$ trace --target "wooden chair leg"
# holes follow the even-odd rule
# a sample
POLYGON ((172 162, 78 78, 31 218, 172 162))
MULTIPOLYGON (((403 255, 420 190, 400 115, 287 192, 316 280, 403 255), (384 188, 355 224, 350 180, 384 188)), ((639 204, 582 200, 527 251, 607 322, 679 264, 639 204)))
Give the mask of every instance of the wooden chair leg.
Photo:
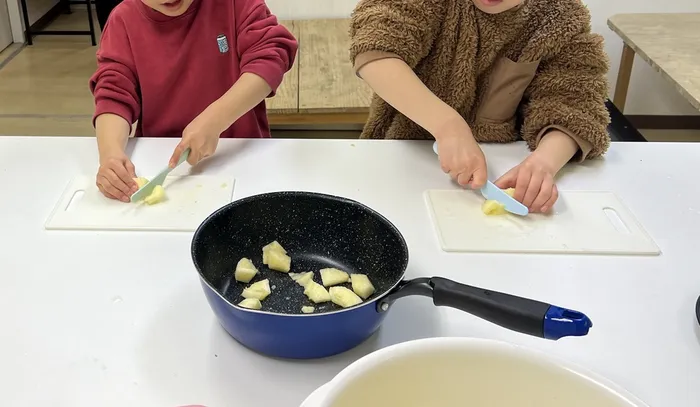
POLYGON ((95 26, 93 17, 92 6, 92 0, 87 0, 86 2, 88 15, 89 27, 92 45, 92 46, 96 46, 97 44, 95 30, 95 26))
POLYGON ((624 113, 624 109, 627 97, 634 59, 635 53, 631 47, 625 44, 622 53, 613 100, 613 102, 620 112, 624 113))

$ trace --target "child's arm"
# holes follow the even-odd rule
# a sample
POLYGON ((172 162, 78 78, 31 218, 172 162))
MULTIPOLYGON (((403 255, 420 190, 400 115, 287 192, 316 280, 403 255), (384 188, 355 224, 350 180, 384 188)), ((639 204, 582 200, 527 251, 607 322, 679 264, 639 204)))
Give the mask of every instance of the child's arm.
POLYGON ((603 38, 597 35, 586 32, 577 35, 554 57, 542 62, 536 76, 525 93, 526 102, 522 110, 524 121, 521 130, 522 136, 533 150, 539 148, 541 140, 552 132, 565 134, 575 141, 578 148, 572 155, 564 159, 566 163, 573 158, 579 161, 604 155, 611 141, 606 129, 610 119, 605 103, 608 92, 606 76, 608 69, 608 60, 603 47, 603 38))
POLYGON ((438 153, 443 171, 449 174, 462 186, 469 186, 475 189, 480 188, 485 184, 487 177, 485 158, 467 123, 458 113, 429 90, 406 63, 396 57, 377 60, 364 65, 358 73, 370 86, 376 94, 397 110, 433 135, 438 143, 438 153))
POLYGON ((136 76, 124 23, 119 14, 114 13, 102 36, 97 56, 98 67, 89 84, 95 99, 95 113, 93 119, 96 132, 100 164, 97 176, 97 185, 106 196, 128 202, 130 195, 138 189, 134 180, 135 174, 134 166, 126 155, 124 149, 130 133, 132 125, 140 113, 140 101, 136 76))
POLYGON ((608 92, 606 78, 608 63, 601 37, 587 32, 579 34, 553 58, 543 61, 537 74, 525 94, 526 102, 523 107, 524 122, 521 129, 522 136, 534 151, 525 161, 508 172, 496 182, 500 188, 516 188, 514 196, 533 212, 547 212, 557 200, 559 194, 553 179, 562 167, 573 159, 580 160, 602 156, 611 142, 606 128, 610 120, 605 103, 608 92))
POLYGON ((110 113, 103 113, 96 118, 95 123, 100 165, 96 179, 96 183, 101 192, 107 197, 129 203, 131 196, 138 188, 133 179, 136 177, 134 165, 127 156, 124 151, 129 135, 130 124, 120 116, 110 113))
POLYGON ((169 166, 174 167, 182 153, 188 148, 192 149, 187 160, 192 166, 214 153, 218 144, 219 136, 237 120, 271 94, 272 89, 266 80, 256 74, 250 73, 244 73, 224 95, 213 103, 199 115, 184 129, 182 140, 176 147, 170 159, 169 166))
POLYGON ((171 166, 176 163, 183 151, 189 147, 191 151, 188 161, 192 165, 215 152, 220 134, 246 113, 259 104, 268 96, 273 96, 283 79, 284 74, 290 70, 294 62, 298 46, 296 39, 287 29, 278 23, 277 19, 270 11, 263 0, 234 1, 237 40, 236 49, 240 58, 240 66, 241 76, 232 87, 219 99, 213 103, 188 125, 183 134, 182 140, 176 148, 171 158, 171 166))
POLYGON ((459 184, 479 188, 485 183, 487 175, 485 159, 466 122, 454 109, 441 100, 427 88, 413 70, 430 52, 435 38, 441 29, 445 2, 440 0, 363 0, 357 7, 353 15, 351 27, 351 59, 359 75, 367 82, 376 94, 397 110, 433 135, 438 142, 440 159, 443 170, 451 175, 459 184))

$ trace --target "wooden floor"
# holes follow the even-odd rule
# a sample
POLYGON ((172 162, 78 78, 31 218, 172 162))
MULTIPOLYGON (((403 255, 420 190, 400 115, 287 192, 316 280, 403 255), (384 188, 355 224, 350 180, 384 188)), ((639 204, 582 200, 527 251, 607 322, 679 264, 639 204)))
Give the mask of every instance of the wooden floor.
MULTIPOLYGON (((94 107, 93 100, 88 88, 88 81, 96 67, 95 55, 96 47, 92 47, 88 36, 37 36, 34 45, 19 49, 18 44, 0 53, 0 129, 0 134, 8 135, 63 136, 91 136, 95 133, 90 122, 94 107)), ((288 131, 273 130, 273 137, 304 137, 335 138, 356 138, 359 134, 358 129, 340 131, 334 128, 316 132, 288 131)), ((648 141, 700 141, 700 131, 641 130, 648 141)), ((76 10, 73 14, 61 16, 49 28, 56 30, 86 29, 88 23, 85 11, 76 10)))

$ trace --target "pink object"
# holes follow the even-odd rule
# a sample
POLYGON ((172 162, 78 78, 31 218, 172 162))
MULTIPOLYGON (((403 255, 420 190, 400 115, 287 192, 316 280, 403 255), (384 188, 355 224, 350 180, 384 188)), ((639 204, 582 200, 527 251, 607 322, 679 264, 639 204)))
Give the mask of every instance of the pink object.
MULTIPOLYGON (((104 113, 117 114, 131 123, 139 120, 136 136, 163 137, 180 137, 185 127, 199 114, 228 90, 244 72, 253 73, 265 79, 274 92, 294 62, 298 44, 292 34, 278 22, 263 0, 229 1, 214 1, 194 0, 189 9, 181 16, 169 17, 152 9, 139 0, 125 0, 114 9, 105 28, 97 54, 98 68, 89 83, 96 102, 95 117, 104 113)), ((237 120, 221 137, 265 138, 270 136, 264 101, 237 120)))

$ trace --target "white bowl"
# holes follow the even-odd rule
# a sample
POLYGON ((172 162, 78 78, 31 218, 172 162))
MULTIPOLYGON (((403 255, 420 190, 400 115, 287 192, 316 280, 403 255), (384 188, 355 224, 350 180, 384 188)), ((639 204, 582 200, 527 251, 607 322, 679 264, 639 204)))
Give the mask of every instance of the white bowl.
POLYGON ((502 342, 465 338, 433 338, 403 343, 377 351, 355 362, 338 374, 332 381, 316 391, 305 401, 302 407, 557 407, 648 407, 638 399, 611 383, 567 362, 555 359, 545 354, 502 342))

